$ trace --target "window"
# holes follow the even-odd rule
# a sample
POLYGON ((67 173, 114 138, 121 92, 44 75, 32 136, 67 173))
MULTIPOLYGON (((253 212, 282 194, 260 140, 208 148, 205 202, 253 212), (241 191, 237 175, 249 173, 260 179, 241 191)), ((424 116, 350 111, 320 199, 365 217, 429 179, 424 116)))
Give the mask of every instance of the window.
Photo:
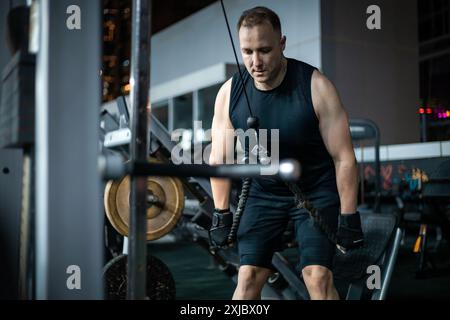
POLYGON ((211 129, 212 121, 214 113, 214 107, 216 96, 222 84, 218 84, 201 90, 199 90, 199 111, 198 120, 202 121, 202 126, 204 130, 211 129))
POLYGON ((169 111, 168 101, 162 101, 164 102, 160 102, 153 104, 152 105, 152 110, 151 108, 152 115, 153 115, 166 127, 164 128, 168 128, 168 120, 169 122, 168 109, 169 111))
POLYGON ((201 129, 198 129, 195 135, 195 141, 209 141, 211 138, 205 135, 205 131, 211 129, 213 116, 214 116, 214 107, 216 96, 222 84, 218 84, 213 86, 202 89, 198 91, 198 114, 196 120, 201 121, 201 129))
POLYGON ((180 96, 174 98, 173 118, 174 120, 173 126, 173 130, 180 129, 180 128, 187 129, 192 129, 193 119, 192 115, 193 111, 193 105, 192 92, 184 95, 180 96))

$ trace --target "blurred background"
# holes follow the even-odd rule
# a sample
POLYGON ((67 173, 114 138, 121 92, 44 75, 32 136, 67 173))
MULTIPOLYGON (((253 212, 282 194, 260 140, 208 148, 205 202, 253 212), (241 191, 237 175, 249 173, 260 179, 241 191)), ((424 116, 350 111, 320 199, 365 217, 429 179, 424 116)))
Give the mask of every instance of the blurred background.
MULTIPOLYGON (((278 13, 282 22, 283 33, 287 36, 286 56, 299 59, 316 66, 334 82, 340 93, 350 116, 370 118, 380 126, 382 143, 405 143, 423 141, 440 141, 449 139, 448 105, 450 100, 448 86, 449 72, 449 2, 444 0, 390 1, 380 2, 382 20, 380 30, 369 30, 366 26, 366 10, 371 1, 320 1, 227 1, 227 8, 233 28, 242 10, 258 5, 268 6, 278 13), (420 122, 420 114, 425 114, 426 121, 420 122)), ((181 2, 174 1, 155 2, 152 29, 155 34, 152 40, 152 102, 157 116, 170 128, 181 128, 195 120, 202 120, 208 126, 211 120, 211 107, 219 87, 234 71, 221 70, 216 71, 210 68, 219 65, 234 65, 232 52, 218 1, 200 1, 181 2), (176 80, 202 73, 216 77, 206 84, 186 80, 192 88, 172 86, 176 80), (192 118, 177 119, 176 113, 182 109, 185 117, 192 113, 192 118)), ((129 92, 131 15, 131 1, 103 1, 104 14, 103 77, 103 100, 107 101, 129 92)))

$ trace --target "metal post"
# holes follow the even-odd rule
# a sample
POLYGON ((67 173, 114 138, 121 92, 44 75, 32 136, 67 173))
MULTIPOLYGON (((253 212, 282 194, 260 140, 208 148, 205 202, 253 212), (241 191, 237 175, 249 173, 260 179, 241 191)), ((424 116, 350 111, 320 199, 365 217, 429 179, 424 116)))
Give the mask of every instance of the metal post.
POLYGON ((195 123, 196 121, 200 121, 203 119, 200 119, 200 115, 199 94, 199 90, 195 90, 193 93, 193 104, 192 123, 191 125, 193 129, 193 140, 194 144, 200 143, 203 141, 197 141, 197 135, 195 123))
POLYGON ((375 132, 375 139, 374 143, 375 153, 375 161, 376 183, 376 187, 375 185, 376 195, 374 208, 374 212, 379 212, 381 203, 380 204, 381 196, 382 185, 381 178, 381 173, 380 152, 380 132, 378 126, 374 123, 372 122, 373 129, 375 132))
MULTIPOLYGON (((20 223, 19 218, 21 195, 22 157, 22 150, 6 149, 0 149, 0 219, 1 223, 0 228, 1 239, 0 244, 0 258, 2 262, 0 266, 0 282, 2 285, 0 288, 0 300, 7 299, 17 299, 18 295, 19 245, 18 241, 19 237, 19 227, 20 223)), ((11 56, 6 40, 7 15, 12 5, 6 1, 0 1, 0 71, 1 73, 10 60, 11 56)), ((2 93, 0 89, 0 102, 2 93)))
POLYGON ((101 98, 100 62, 101 42, 101 2, 88 0, 39 0, 39 43, 36 74, 36 239, 36 299, 103 299, 102 275, 103 259, 103 213, 101 207, 100 173, 98 167, 98 158, 99 114, 101 98), (75 21, 80 21, 79 27, 68 28, 75 21))
MULTIPOLYGON (((149 103, 150 74, 151 16, 151 0, 133 0, 132 31, 131 94, 132 119, 131 123, 132 135, 130 146, 131 154, 131 162, 138 161, 146 161, 148 149, 148 139, 150 114, 149 103)), ((147 177, 131 176, 130 205, 130 223, 128 267, 128 276, 127 299, 144 299, 146 295, 146 242, 147 220, 146 214, 147 208, 147 177)))
POLYGON ((366 119, 350 119, 349 123, 351 128, 353 126, 357 127, 360 126, 361 128, 357 130, 351 131, 352 139, 357 140, 372 139, 374 144, 375 156, 375 198, 374 211, 377 213, 380 207, 381 185, 381 179, 380 156, 380 131, 377 125, 373 121, 366 119))
POLYGON ((174 111, 175 113, 174 106, 174 98, 172 97, 168 99, 168 130, 171 134, 174 129, 174 111))

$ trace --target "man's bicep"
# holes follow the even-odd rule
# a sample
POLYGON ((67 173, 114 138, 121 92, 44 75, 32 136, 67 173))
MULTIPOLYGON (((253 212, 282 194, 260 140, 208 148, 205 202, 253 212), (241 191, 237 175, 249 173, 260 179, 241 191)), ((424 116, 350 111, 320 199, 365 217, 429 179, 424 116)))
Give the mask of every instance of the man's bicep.
POLYGON ((328 116, 323 116, 321 120, 320 129, 325 145, 333 159, 338 160, 342 160, 353 155, 353 148, 348 122, 348 118, 346 113, 344 109, 339 110, 341 111, 337 111, 333 114, 328 116))
POLYGON ((228 143, 230 134, 232 134, 232 126, 228 115, 229 95, 229 91, 226 82, 220 90, 216 98, 214 110, 214 114, 213 118, 211 131, 212 145, 210 161, 211 164, 216 163, 220 163, 224 160, 226 148, 228 143))

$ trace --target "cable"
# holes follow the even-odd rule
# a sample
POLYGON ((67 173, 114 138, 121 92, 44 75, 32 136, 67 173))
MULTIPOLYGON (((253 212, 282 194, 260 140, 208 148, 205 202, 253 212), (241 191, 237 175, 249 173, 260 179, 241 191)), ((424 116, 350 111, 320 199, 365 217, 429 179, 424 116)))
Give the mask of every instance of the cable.
POLYGON ((221 2, 222 9, 226 23, 228 32, 230 39, 235 59, 239 73, 242 86, 246 100, 249 113, 253 117, 252 109, 250 108, 250 104, 246 89, 244 84, 243 77, 239 62, 236 51, 229 24, 225 8, 223 2, 223 0, 219 1, 221 2))

